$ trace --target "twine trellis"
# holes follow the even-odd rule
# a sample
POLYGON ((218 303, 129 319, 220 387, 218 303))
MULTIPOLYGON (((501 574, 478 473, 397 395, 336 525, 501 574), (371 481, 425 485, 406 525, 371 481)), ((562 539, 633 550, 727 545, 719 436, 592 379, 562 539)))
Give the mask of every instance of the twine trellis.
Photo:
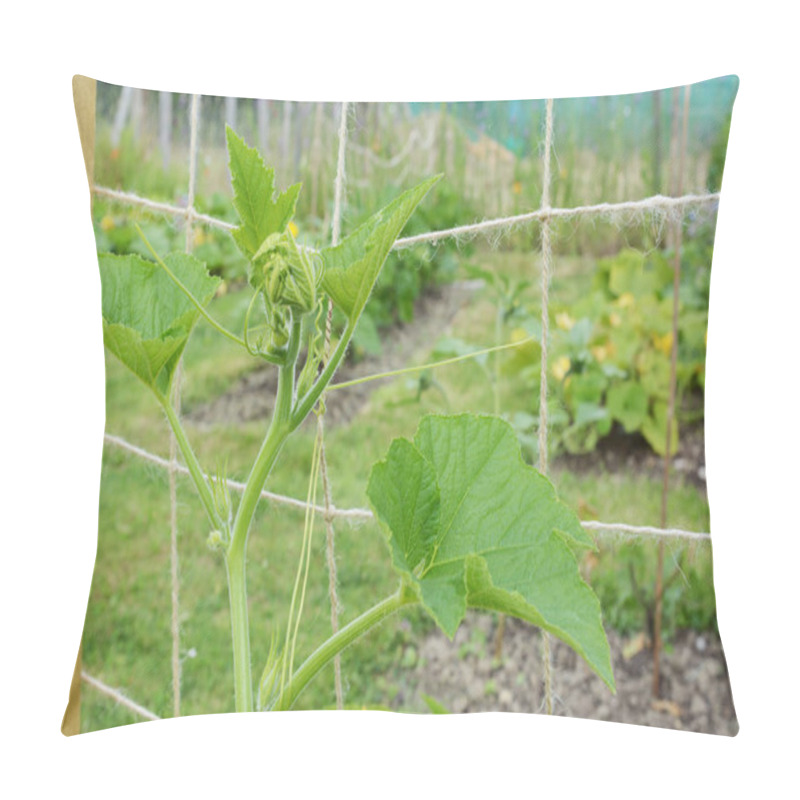
MULTIPOLYGON (((541 206, 525 213, 495 218, 398 239, 392 248, 398 250, 423 243, 436 244, 445 240, 492 236, 535 223, 540 223, 542 309, 543 332, 541 345, 542 375, 540 390, 539 469, 546 473, 548 432, 546 413, 549 300, 548 287, 553 274, 552 221, 582 218, 602 219, 630 224, 649 218, 679 226, 688 209, 706 206, 717 207, 721 195, 717 192, 672 196, 656 195, 637 200, 559 208, 550 206, 549 180, 553 125, 553 100, 546 101, 545 140, 542 153, 544 172, 541 206)), ((189 470, 178 461, 174 443, 170 444, 170 457, 164 458, 111 433, 105 433, 103 442, 167 471, 170 484, 170 546, 173 715, 180 715, 180 663, 179 584, 175 475, 189 475, 189 470)), ((198 153, 197 132, 201 97, 193 94, 190 107, 189 183, 186 206, 179 206, 93 183, 91 193, 117 203, 172 217, 185 225, 185 250, 190 253, 194 224, 200 224, 226 231, 232 231, 236 226, 221 219, 197 211, 194 207, 196 166, 198 153)), ((326 522, 329 586, 333 629, 339 624, 332 523, 336 518, 355 525, 375 518, 368 508, 337 508, 333 502, 326 468, 323 473, 324 505, 316 505, 305 500, 264 490, 260 494, 261 499, 272 504, 306 511, 309 507, 321 515, 326 522)), ((580 521, 584 529, 605 540, 655 540, 661 543, 709 543, 711 533, 671 527, 634 525, 624 522, 580 521)), ((340 124, 332 237, 335 244, 339 237, 346 152, 348 148, 361 154, 364 149, 346 139, 348 104, 344 102, 340 124)), ((161 719, 154 713, 83 669, 81 676, 83 682, 143 719, 161 719)), ((401 163, 421 137, 413 132, 400 152, 390 159, 381 159, 369 151, 362 153, 380 166, 391 167, 401 163)), ((547 713, 552 713, 552 694, 549 643, 546 633, 544 639, 545 705, 547 713)), ((227 489, 241 493, 245 487, 243 483, 227 478, 227 489)), ((336 669, 337 706, 342 707, 341 675, 336 669)), ((328 324, 326 342, 331 337, 328 324)))

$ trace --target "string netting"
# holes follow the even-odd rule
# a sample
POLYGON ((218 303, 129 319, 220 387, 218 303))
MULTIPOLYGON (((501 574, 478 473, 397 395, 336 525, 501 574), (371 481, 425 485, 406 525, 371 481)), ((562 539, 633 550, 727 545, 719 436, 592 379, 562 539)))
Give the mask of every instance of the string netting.
MULTIPOLYGON (((537 223, 540 227, 541 280, 541 373, 539 405, 539 470, 546 474, 549 435, 547 413, 548 378, 547 373, 549 311, 549 287, 554 269, 552 223, 561 220, 595 219, 627 226, 649 222, 659 230, 670 224, 679 231, 687 210, 707 206, 716 208, 720 198, 719 192, 649 196, 639 200, 556 207, 550 207, 550 173, 553 148, 553 100, 547 100, 542 152, 543 178, 540 208, 397 239, 392 249, 400 250, 424 243, 437 244, 449 239, 463 241, 478 237, 489 238, 537 223)), ((114 434, 104 433, 105 444, 126 452, 168 472, 170 493, 170 561, 173 715, 180 716, 180 630, 176 475, 189 475, 189 470, 178 461, 175 440, 171 435, 168 460, 114 434)), ((189 110, 189 181, 186 204, 180 206, 96 184, 92 186, 93 194, 120 204, 171 217, 185 227, 185 252, 192 250, 194 224, 200 224, 227 232, 236 226, 213 215, 201 213, 194 207, 198 156, 198 130, 201 96, 192 95, 189 110)), ((374 519, 371 510, 362 508, 338 508, 333 501, 327 466, 323 458, 322 472, 324 505, 317 505, 300 498, 262 490, 260 498, 270 504, 304 510, 310 507, 325 520, 331 623, 334 633, 338 626, 338 605, 333 520, 357 524, 374 519)), ((383 159, 370 149, 347 140, 348 115, 355 112, 343 102, 338 126, 338 150, 331 239, 335 245, 340 237, 346 158, 348 150, 380 168, 397 167, 417 145, 429 147, 436 133, 431 126, 425 135, 415 129, 397 155, 383 159)), ((581 520, 583 528, 605 541, 655 540, 659 543, 709 543, 710 533, 666 526, 664 512, 660 526, 635 525, 624 522, 581 520)), ((160 717, 84 670, 81 680, 140 717, 153 720, 160 717)), ((544 701, 546 713, 552 713, 552 678, 549 637, 543 634, 544 701)), ((340 665, 336 662, 335 685, 337 708, 343 705, 340 665)), ((227 478, 227 489, 242 493, 245 484, 227 478)), ((326 351, 331 338, 331 310, 329 306, 325 337, 326 351)), ((174 397, 176 408, 180 407, 180 371, 174 397)), ((318 414, 319 435, 324 436, 323 413, 318 414)), ((289 111, 284 116, 284 127, 290 124, 289 111)), ((313 147, 320 148, 316 129, 313 147)), ((670 458, 667 450, 665 470, 670 458)), ((673 349, 678 345, 674 335, 673 349)), ((434 171, 430 162, 428 172, 434 171)))

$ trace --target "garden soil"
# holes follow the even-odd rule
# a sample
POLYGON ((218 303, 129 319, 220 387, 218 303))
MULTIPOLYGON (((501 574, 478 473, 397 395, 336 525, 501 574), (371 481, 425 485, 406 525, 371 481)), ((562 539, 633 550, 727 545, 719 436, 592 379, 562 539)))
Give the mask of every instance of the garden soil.
MULTIPOLYGON (((723 650, 717 634, 680 631, 668 645, 660 660, 661 683, 659 699, 652 696, 652 651, 641 634, 625 638, 607 630, 618 693, 614 696, 603 682, 571 648, 551 636, 553 688, 553 713, 557 715, 731 736, 736 735, 738 728, 723 650)), ((393 676, 400 690, 394 700, 395 707, 426 709, 424 696, 430 697, 453 714, 486 711, 544 713, 544 693, 541 631, 515 618, 506 618, 501 659, 494 658, 497 617, 471 613, 450 642, 439 630, 426 636, 416 653, 416 667, 393 676)))

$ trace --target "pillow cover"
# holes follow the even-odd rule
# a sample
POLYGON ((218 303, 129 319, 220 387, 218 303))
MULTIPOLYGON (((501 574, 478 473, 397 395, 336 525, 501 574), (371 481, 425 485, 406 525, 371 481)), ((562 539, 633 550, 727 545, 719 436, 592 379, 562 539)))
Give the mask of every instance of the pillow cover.
POLYGON ((710 270, 717 208, 736 77, 644 94, 538 101, 425 104, 326 104, 176 95, 75 79, 76 108, 90 183, 102 290, 107 406, 97 559, 79 660, 63 728, 69 734, 177 715, 298 708, 379 708, 415 712, 529 711, 734 735, 738 729, 716 620, 704 465, 703 398, 710 270))

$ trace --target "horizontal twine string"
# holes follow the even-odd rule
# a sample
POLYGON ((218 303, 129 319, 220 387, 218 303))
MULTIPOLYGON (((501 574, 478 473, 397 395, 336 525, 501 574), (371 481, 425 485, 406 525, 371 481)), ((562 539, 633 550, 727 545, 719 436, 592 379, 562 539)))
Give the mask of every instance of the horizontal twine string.
MULTIPOLYGON (((106 433, 104 437, 106 441, 164 469, 168 469, 171 464, 168 460, 134 445, 119 437, 106 433)), ((261 498, 281 505, 285 505, 305 511, 307 507, 313 508, 315 512, 324 516, 327 512, 324 506, 309 504, 305 501, 263 490, 259 493, 261 498)), ((332 505, 330 512, 331 516, 355 519, 372 519, 373 515, 371 511, 364 509, 339 509, 332 505)), ((229 478, 226 482, 227 488, 243 493, 246 484, 229 478)), ((178 464, 177 471, 184 475, 190 475, 189 470, 183 464, 178 464)), ((210 480, 207 474, 203 473, 204 478, 210 480)))
POLYGON ((400 249, 424 242, 435 243, 442 239, 464 237, 510 228, 532 222, 557 219, 567 219, 582 216, 597 216, 611 218, 622 215, 640 216, 650 213, 670 216, 689 206, 709 204, 719 201, 720 193, 709 193, 700 195, 692 194, 675 197, 657 195, 641 200, 578 206, 570 208, 541 208, 534 211, 426 233, 399 239, 395 242, 394 249, 400 249))
POLYGON ((123 204, 141 207, 156 212, 181 217, 186 217, 199 222, 228 231, 234 230, 237 226, 214 217, 196 212, 192 207, 176 206, 168 203, 151 200, 132 193, 115 190, 105 187, 94 185, 93 190, 95 195, 106 197, 123 204))
MULTIPOLYGON (((665 529, 649 526, 636 526, 623 523, 607 523, 595 521, 580 521, 583 528, 601 535, 616 534, 632 537, 647 537, 699 540, 710 540, 710 534, 706 532, 696 532, 674 528, 665 529)), ((120 437, 106 433, 104 437, 105 441, 164 469, 170 469, 170 461, 130 443, 120 437)), ((316 513, 323 515, 328 514, 332 517, 354 520, 370 520, 375 517, 370 510, 357 508, 340 509, 332 505, 328 510, 322 505, 310 504, 316 513)), ((260 497, 277 504, 304 510, 310 505, 302 500, 262 490, 260 497)), ((225 482, 230 489, 241 492, 245 490, 245 484, 230 479, 225 482)), ((182 464, 178 464, 177 471, 188 476, 190 471, 182 464)), ((204 474, 205 479, 210 477, 204 474)))
POLYGON ((81 677, 83 681, 94 688, 99 692, 113 699, 118 703, 142 717, 148 720, 158 720, 162 718, 130 699, 120 692, 87 673, 86 671, 81 671, 81 677))
MULTIPOLYGON (((712 204, 719 201, 720 193, 692 194, 675 197, 656 195, 642 200, 579 206, 568 208, 558 208, 542 209, 522 214, 492 219, 476 223, 421 234, 399 239, 394 244, 393 249, 401 249, 425 242, 438 243, 441 239, 475 236, 546 219, 567 219, 582 216, 614 217, 627 214, 637 216, 650 213, 671 216, 690 206, 712 204)), ((235 229, 235 225, 208 215, 197 213, 194 209, 151 200, 133 194, 95 185, 93 189, 94 193, 127 205, 138 206, 155 212, 190 218, 198 222, 229 231, 235 229)))

